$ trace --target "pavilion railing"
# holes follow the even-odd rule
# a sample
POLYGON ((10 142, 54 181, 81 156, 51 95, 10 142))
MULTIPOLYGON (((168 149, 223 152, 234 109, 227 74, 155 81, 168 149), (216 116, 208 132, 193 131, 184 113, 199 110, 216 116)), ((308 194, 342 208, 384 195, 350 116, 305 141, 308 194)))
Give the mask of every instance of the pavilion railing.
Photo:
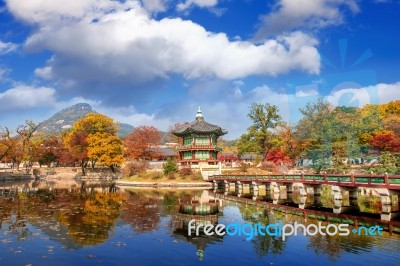
POLYGON ((203 150, 201 149, 208 150, 221 150, 221 147, 220 147, 216 145, 212 145, 206 144, 208 145, 201 145, 197 144, 195 145, 181 145, 176 148, 179 150, 203 150))

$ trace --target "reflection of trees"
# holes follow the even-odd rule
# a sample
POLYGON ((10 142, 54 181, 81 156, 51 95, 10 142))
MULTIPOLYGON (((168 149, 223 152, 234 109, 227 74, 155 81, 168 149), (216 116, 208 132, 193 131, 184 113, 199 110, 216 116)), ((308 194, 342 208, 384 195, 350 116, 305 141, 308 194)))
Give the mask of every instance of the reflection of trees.
POLYGON ((269 254, 281 254, 285 248, 285 242, 279 237, 263 236, 257 235, 259 236, 254 237, 252 241, 253 246, 258 257, 263 257, 269 254))
POLYGON ((351 233, 347 236, 341 236, 337 235, 335 236, 331 236, 327 235, 325 236, 318 234, 314 236, 308 236, 309 243, 308 248, 314 249, 315 254, 327 254, 329 261, 335 261, 339 257, 340 257, 342 252, 347 251, 345 252, 356 253, 368 250, 372 246, 374 241, 371 236, 357 235, 351 233))
POLYGON ((4 227, 3 226, 3 221, 5 226, 9 226, 7 228, 8 233, 15 234, 18 240, 23 240, 31 234, 27 226, 26 220, 24 220, 17 208, 17 213, 14 213, 14 207, 19 205, 19 200, 16 201, 12 198, 0 198, 0 228, 4 227))
POLYGON ((24 239, 31 233, 26 225, 28 222, 42 229, 44 233, 62 242, 72 241, 79 244, 88 245, 98 244, 104 242, 109 236, 109 232, 112 228, 119 214, 123 199, 123 195, 115 193, 101 193, 94 191, 87 194, 82 194, 78 192, 69 192, 65 189, 50 190, 46 189, 40 189, 36 192, 26 193, 19 193, 11 199, 0 198, 1 205, 0 214, 0 222, 6 221, 9 227, 9 231, 17 235, 17 238, 24 239), (59 236, 60 232, 66 232, 68 235, 59 236), (64 226, 66 230, 60 230, 59 226, 64 226), (70 239, 65 241, 61 239, 70 239))
MULTIPOLYGON (((316 254, 327 254, 329 261, 335 261, 344 252, 354 253, 365 252, 381 240, 383 238, 360 235, 356 235, 350 232, 349 236, 333 236, 325 235, 325 236, 318 234, 314 236, 306 236, 308 239, 308 248, 313 249, 316 254)), ((270 211, 265 211, 265 209, 255 206, 247 206, 243 204, 239 204, 239 209, 244 220, 254 225, 260 222, 264 225, 271 224, 281 221, 284 224, 293 224, 296 222, 302 224, 306 227, 311 224, 318 224, 319 221, 323 226, 327 226, 329 223, 324 221, 320 221, 315 219, 304 219, 304 217, 292 214, 269 210, 270 211)), ((256 254, 261 257, 265 256, 268 254, 281 254, 285 248, 285 243, 280 237, 262 236, 259 235, 254 237, 252 241, 256 254)), ((347 228, 352 231, 353 227, 350 226, 347 228)), ((301 235, 304 233, 299 231, 297 235, 301 235)))
POLYGON ((109 234, 119 214, 124 198, 123 194, 109 193, 104 193, 92 192, 92 193, 82 198, 84 203, 82 207, 74 208, 75 212, 71 212, 71 209, 64 210, 59 213, 58 220, 61 224, 67 225, 68 229, 68 232, 77 243, 85 245, 90 245, 102 243, 109 238, 109 234))
POLYGON ((134 230, 138 233, 142 233, 152 231, 157 229, 160 221, 161 203, 163 198, 162 195, 158 195, 157 193, 149 193, 137 191, 129 191, 125 205, 125 207, 121 215, 122 219, 127 223, 129 223, 134 230))
MULTIPOLYGON (((265 236, 257 235, 251 240, 256 253, 258 257, 263 257, 269 254, 281 254, 286 246, 285 242, 279 237, 270 236, 266 234, 265 236)), ((266 212, 264 208, 260 208, 255 206, 249 206, 239 205, 239 209, 242 215, 242 218, 253 225, 260 223, 266 225, 277 222, 277 217, 273 216, 272 212, 266 212)))

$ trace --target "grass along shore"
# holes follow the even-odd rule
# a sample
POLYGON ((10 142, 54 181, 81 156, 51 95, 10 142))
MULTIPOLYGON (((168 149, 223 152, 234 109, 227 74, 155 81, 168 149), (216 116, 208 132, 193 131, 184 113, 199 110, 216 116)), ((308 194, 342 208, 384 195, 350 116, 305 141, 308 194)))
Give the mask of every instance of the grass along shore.
POLYGON ((119 181, 126 182, 135 182, 158 183, 203 183, 205 182, 202 177, 200 173, 195 173, 195 172, 189 175, 173 174, 166 175, 160 172, 145 172, 139 174, 128 177, 125 177, 121 179, 119 179, 119 181))

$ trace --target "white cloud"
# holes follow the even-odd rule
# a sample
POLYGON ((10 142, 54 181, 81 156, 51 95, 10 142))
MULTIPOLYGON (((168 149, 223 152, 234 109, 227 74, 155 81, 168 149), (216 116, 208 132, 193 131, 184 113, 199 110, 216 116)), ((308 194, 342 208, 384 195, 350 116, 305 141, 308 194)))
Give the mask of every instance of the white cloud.
MULTIPOLYGON (((57 81, 61 84, 70 84, 68 91, 73 87, 88 88, 101 94, 106 87, 125 88, 126 93, 139 90, 149 83, 167 79, 174 74, 182 75, 185 79, 194 79, 206 77, 213 77, 230 80, 255 75, 278 75, 295 69, 314 74, 320 73, 320 58, 317 50, 318 40, 300 32, 281 35, 256 45, 248 41, 230 40, 226 34, 209 32, 201 26, 191 21, 176 18, 152 19, 138 1, 127 1, 123 3, 118 1, 90 0, 56 3, 51 0, 7 0, 8 9, 18 17, 37 26, 37 30, 26 40, 25 47, 28 51, 49 50, 55 54, 45 67, 36 69, 36 74, 40 77, 57 81)), ((195 2, 206 7, 207 2, 195 2)))
POLYGON ((256 35, 256 38, 261 39, 268 35, 280 33, 285 30, 289 30, 305 28, 314 29, 322 28, 328 26, 341 24, 344 20, 343 11, 343 7, 347 7, 351 12, 355 13, 359 12, 359 8, 355 0, 278 0, 276 3, 272 12, 262 17, 261 26, 256 35))
POLYGON ((357 86, 350 86, 353 84, 348 84, 347 88, 343 88, 338 90, 334 90, 327 98, 327 100, 336 106, 341 105, 361 107, 367 104, 381 104, 400 99, 400 82, 389 84, 381 83, 371 86, 363 87, 357 86))
POLYGON ((167 8, 168 0, 141 0, 143 6, 145 10, 146 10, 150 13, 154 13, 163 12, 167 10, 167 8))
POLYGON ((18 45, 15 44, 10 42, 2 42, 0 39, 0 55, 6 54, 14 51, 17 49, 18 45))
POLYGON ((318 88, 315 84, 311 84, 309 85, 301 86, 297 86, 295 96, 298 97, 302 97, 313 96, 318 95, 318 88))
POLYGON ((184 11, 192 7, 193 6, 197 6, 201 8, 210 8, 214 7, 218 4, 218 0, 187 0, 184 2, 182 2, 177 5, 177 10, 180 11, 184 11))
POLYGON ((379 99, 379 103, 387 103, 387 102, 400 99, 400 82, 396 82, 398 83, 388 84, 381 83, 376 86, 377 88, 379 99))
POLYGON ((55 91, 53 88, 45 87, 39 87, 20 85, 13 88, 9 89, 4 92, 0 93, 0 111, 8 111, 24 109, 36 108, 40 107, 47 108, 52 106, 56 103, 55 96, 55 91))

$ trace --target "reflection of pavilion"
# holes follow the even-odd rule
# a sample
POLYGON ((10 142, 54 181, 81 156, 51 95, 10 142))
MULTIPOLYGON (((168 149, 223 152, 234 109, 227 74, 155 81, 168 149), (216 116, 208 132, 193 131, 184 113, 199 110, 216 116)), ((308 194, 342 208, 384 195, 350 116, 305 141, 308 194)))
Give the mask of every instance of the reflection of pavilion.
POLYGON ((209 195, 208 191, 203 191, 202 195, 193 197, 189 200, 184 201, 180 200, 180 208, 178 214, 173 215, 172 219, 173 237, 180 240, 184 240, 194 245, 197 249, 197 255, 200 261, 203 259, 205 248, 210 244, 221 242, 223 237, 218 235, 208 236, 201 232, 197 237, 193 231, 189 237, 188 230, 188 225, 191 220, 195 220, 195 224, 200 225, 213 224, 214 226, 218 224, 218 214, 221 201, 209 195))
POLYGON ((220 201, 212 196, 209 195, 208 191, 204 190, 201 196, 195 196, 190 199, 191 200, 185 200, 187 201, 180 200, 180 206, 179 213, 185 214, 198 215, 202 216, 203 215, 213 215, 218 213, 219 211, 220 201))

